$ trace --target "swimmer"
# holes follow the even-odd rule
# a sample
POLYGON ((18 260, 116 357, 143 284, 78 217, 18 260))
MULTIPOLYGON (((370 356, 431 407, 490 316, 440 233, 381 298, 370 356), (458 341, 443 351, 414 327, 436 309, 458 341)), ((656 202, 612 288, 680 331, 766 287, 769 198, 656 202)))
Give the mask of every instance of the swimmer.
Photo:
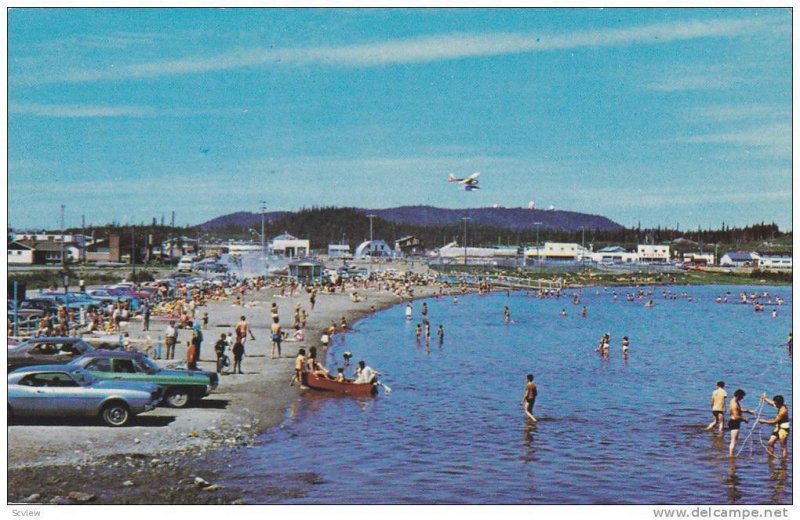
POLYGON ((626 336, 624 336, 622 342, 622 348, 623 356, 627 358, 629 346, 629 338, 626 336))
POLYGON ((442 325, 440 324, 438 327, 437 333, 440 345, 441 344, 442 344, 444 340, 444 329, 442 325))
POLYGON ((563 307, 560 313, 561 318, 562 317, 566 317, 567 315, 566 309, 564 308, 563 307))
POLYGON ((536 384, 533 381, 534 377, 533 374, 527 374, 527 382, 525 388, 525 392, 520 403, 524 405, 525 413, 530 420, 534 423, 538 421, 532 413, 536 398, 538 393, 536 384))
POLYGON ((587 316, 587 309, 585 305, 583 305, 581 311, 581 317, 586 318, 587 316))
POLYGON ((789 435, 790 423, 788 408, 784 402, 784 397, 781 395, 775 395, 771 401, 766 396, 762 394, 761 400, 778 410, 776 417, 772 420, 761 419, 759 418, 757 422, 764 424, 774 425, 775 427, 768 440, 767 452, 774 457, 774 444, 779 440, 782 450, 782 459, 786 460, 788 457, 787 443, 789 435))
POLYGON ((421 324, 418 323, 416 326, 416 337, 417 341, 419 341, 421 337, 422 333, 422 328, 421 324))
POLYGON ((453 304, 458 304, 458 297, 456 296, 454 296, 453 300, 453 304))
POLYGON ((778 313, 777 309, 773 309, 771 315, 773 319, 777 317, 778 313))
POLYGON ((511 322, 510 311, 509 307, 505 305, 504 310, 504 319, 505 323, 509 323, 511 322))
POLYGON ((717 388, 712 392, 711 401, 713 420, 704 430, 708 431, 712 429, 718 424, 720 433, 723 433, 724 424, 725 402, 728 394, 724 389, 725 385, 724 381, 717 381, 717 388))
POLYGON ((729 448, 729 457, 735 457, 735 449, 742 421, 746 423, 749 421, 743 417, 744 412, 753 415, 754 411, 746 409, 741 406, 741 402, 746 395, 745 391, 741 389, 737 389, 734 394, 729 406, 730 418, 728 422, 728 428, 731 433, 731 438, 729 448))
POLYGON ((413 312, 411 303, 408 303, 406 307, 405 314, 406 321, 407 320, 411 320, 412 318, 412 312, 413 312))

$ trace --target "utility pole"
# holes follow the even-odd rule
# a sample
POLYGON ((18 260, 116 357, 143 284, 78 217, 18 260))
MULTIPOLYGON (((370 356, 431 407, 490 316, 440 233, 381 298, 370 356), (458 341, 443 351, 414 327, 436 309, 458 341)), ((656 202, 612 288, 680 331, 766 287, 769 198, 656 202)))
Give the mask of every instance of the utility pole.
POLYGON ((173 249, 174 241, 173 232, 175 224, 175 212, 174 209, 171 213, 171 224, 169 244, 170 244, 169 249, 170 260, 170 264, 172 264, 173 256, 173 249))
POLYGON ((82 263, 85 263, 86 259, 86 242, 85 219, 85 214, 81 214, 81 229, 82 227, 81 236, 81 243, 79 244, 81 248, 79 256, 82 263))
POLYGON ((261 258, 266 268, 266 262, 265 239, 265 219, 266 205, 266 201, 262 200, 258 202, 260 203, 259 209, 261 216, 261 258))
POLYGON ((66 263, 64 253, 64 238, 65 234, 64 225, 64 215, 65 205, 61 203, 60 208, 60 215, 61 237, 61 242, 60 246, 61 250, 61 259, 62 267, 64 267, 66 263))
POLYGON ((373 274, 372 273, 373 239, 373 220, 377 215, 371 214, 366 216, 370 221, 370 243, 368 248, 369 258, 369 275, 373 274))
POLYGON ((469 216, 465 216, 461 218, 464 222, 464 260, 465 270, 468 263, 467 240, 467 221, 471 219, 470 218, 469 216))
POLYGON ((136 269, 135 246, 135 238, 134 227, 132 224, 131 229, 131 251, 132 273, 132 282, 136 283, 136 269))

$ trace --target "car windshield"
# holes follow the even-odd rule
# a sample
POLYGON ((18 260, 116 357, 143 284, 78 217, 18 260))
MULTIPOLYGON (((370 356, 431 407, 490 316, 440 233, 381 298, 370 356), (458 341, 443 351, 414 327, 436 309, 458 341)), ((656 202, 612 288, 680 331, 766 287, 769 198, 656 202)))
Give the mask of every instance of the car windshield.
POLYGON ((156 373, 160 371, 160 367, 151 359, 144 356, 137 360, 142 366, 144 371, 150 374, 156 373))
POLYGON ((92 384, 95 380, 94 376, 83 368, 77 368, 77 367, 70 370, 70 373, 75 380, 82 386, 88 386, 92 384))

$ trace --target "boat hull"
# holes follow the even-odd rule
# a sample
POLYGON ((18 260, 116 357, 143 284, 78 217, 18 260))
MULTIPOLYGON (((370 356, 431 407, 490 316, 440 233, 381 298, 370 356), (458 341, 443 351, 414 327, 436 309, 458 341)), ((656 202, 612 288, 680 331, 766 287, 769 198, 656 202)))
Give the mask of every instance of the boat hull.
POLYGON ((306 386, 315 390, 334 393, 343 395, 362 396, 367 397, 377 393, 377 384, 358 384, 346 382, 339 382, 320 377, 312 373, 306 373, 304 376, 306 386))

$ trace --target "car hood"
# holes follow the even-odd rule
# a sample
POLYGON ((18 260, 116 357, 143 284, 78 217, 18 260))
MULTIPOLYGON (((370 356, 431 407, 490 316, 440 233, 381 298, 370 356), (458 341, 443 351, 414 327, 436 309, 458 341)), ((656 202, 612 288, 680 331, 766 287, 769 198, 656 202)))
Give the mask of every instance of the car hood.
POLYGON ((91 385, 94 388, 99 388, 111 390, 115 389, 126 390, 137 390, 150 393, 158 390, 158 385, 151 383, 135 381, 111 380, 98 380, 91 385))

